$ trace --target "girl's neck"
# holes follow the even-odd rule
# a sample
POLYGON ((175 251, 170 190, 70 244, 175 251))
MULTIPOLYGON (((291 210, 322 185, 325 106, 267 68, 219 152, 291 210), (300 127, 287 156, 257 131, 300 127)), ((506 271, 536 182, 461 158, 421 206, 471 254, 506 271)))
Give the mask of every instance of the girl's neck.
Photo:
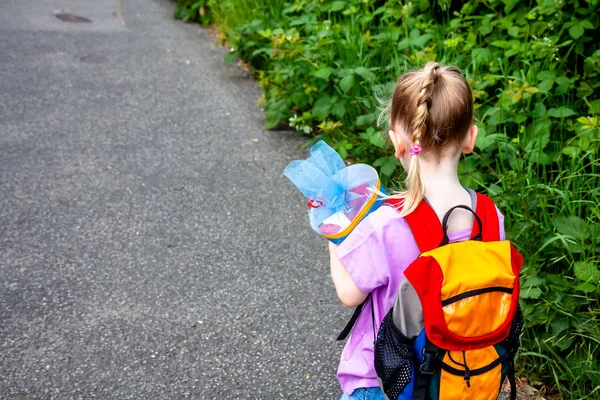
POLYGON ((457 168, 458 166, 458 159, 450 158, 444 158, 436 160, 428 160, 426 159, 420 160, 420 173, 426 188, 426 197, 438 197, 447 195, 458 190, 464 190, 458 178, 457 168))
MULTIPOLYGON (((420 160, 420 171, 426 190, 425 196, 440 220, 441 221, 448 210, 457 205, 461 205, 472 206, 471 196, 464 188, 459 181, 457 171, 460 154, 455 157, 449 157, 436 160, 420 160)), ((472 217, 471 213, 458 210, 449 221, 448 232, 454 232, 469 228, 472 224, 472 217)))

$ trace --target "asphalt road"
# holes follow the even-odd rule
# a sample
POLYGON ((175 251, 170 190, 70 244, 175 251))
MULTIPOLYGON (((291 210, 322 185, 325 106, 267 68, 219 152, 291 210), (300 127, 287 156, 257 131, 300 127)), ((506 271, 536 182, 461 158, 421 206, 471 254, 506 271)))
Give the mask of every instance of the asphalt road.
POLYGON ((222 65, 227 49, 218 46, 207 30, 172 20, 173 3, 163 0, 1 0, 0 13, 0 399, 337 399, 341 393, 334 374, 342 346, 333 340, 351 312, 338 303, 329 276, 325 242, 309 230, 304 200, 281 173, 288 161, 306 156, 299 148, 304 140, 294 132, 265 131, 263 114, 256 104, 261 91, 240 67, 222 65), (63 11, 87 18, 92 22, 63 22, 54 15, 63 11))

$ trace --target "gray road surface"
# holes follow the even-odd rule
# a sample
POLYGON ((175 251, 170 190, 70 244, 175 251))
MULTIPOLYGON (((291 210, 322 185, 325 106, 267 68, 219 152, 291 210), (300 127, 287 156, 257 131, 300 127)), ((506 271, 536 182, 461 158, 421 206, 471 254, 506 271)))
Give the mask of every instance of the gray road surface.
POLYGON ((0 324, 0 399, 337 399, 340 392, 334 375, 341 347, 333 340, 350 313, 337 302, 329 276, 325 243, 308 229, 303 199, 281 172, 290 159, 305 157, 299 147, 304 140, 296 133, 264 131, 264 116, 257 105, 261 90, 240 68, 222 66, 227 50, 216 45, 209 32, 171 19, 173 3, 163 0, 4 0, 0 1, 0 324), (90 23, 65 23, 54 16, 63 10, 91 19, 90 23))

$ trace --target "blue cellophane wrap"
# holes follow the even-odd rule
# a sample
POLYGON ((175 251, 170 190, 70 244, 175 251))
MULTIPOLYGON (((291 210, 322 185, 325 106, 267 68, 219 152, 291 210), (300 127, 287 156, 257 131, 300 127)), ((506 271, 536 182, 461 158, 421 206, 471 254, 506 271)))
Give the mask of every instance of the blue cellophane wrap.
POLYGON ((285 168, 284 173, 309 200, 309 218, 312 228, 318 233, 337 243, 343 240, 360 219, 377 208, 381 202, 374 199, 379 196, 372 189, 377 188, 383 192, 383 188, 379 187, 379 179, 376 171, 370 166, 363 164, 357 164, 347 167, 341 157, 323 141, 319 141, 310 150, 310 157, 306 160, 297 160, 292 162, 285 168), (364 211, 365 206, 370 209, 364 211))

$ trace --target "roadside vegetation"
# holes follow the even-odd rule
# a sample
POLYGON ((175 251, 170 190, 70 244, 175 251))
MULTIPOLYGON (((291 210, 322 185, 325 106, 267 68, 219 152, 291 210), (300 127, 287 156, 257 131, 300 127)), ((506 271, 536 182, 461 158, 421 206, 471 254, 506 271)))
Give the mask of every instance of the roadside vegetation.
POLYGON ((269 129, 286 125, 306 134, 307 145, 323 138, 345 158, 375 166, 388 186, 399 180, 401 169, 385 139, 386 126, 377 126, 378 100, 388 97, 399 74, 432 60, 458 66, 468 78, 473 91, 479 130, 476 152, 462 159, 459 170, 463 184, 491 195, 505 215, 507 235, 525 256, 521 298, 527 321, 517 365, 535 386, 544 384, 562 398, 600 398, 600 43, 600 0, 541 0, 525 2, 514 0, 429 1, 337 0, 180 0, 174 17, 213 26, 220 33, 219 40, 232 49, 225 61, 243 60, 265 92, 261 100, 269 129))

